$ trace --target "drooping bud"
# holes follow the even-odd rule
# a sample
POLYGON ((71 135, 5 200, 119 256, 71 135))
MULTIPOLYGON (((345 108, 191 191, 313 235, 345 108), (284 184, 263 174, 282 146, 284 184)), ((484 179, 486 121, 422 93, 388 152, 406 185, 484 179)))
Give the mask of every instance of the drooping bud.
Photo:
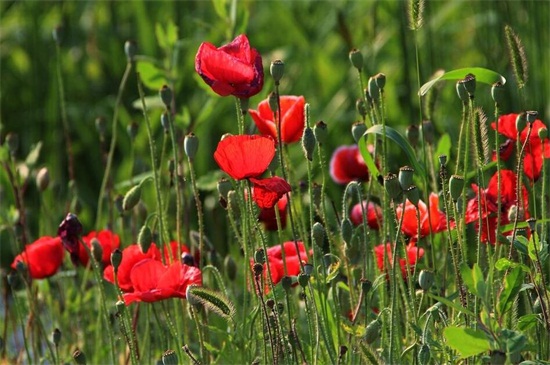
POLYGON ((411 146, 416 147, 418 143, 419 139, 419 131, 418 126, 414 125, 410 125, 407 129, 406 131, 406 135, 408 140, 411 145, 411 146))
POLYGON ((340 230, 341 230, 341 234, 343 241, 349 245, 351 242, 353 234, 353 226, 349 218, 348 219, 347 217, 342 220, 340 230))
POLYGON ((526 127, 526 121, 527 123, 526 115, 523 111, 522 113, 518 114, 515 122, 517 131, 520 132, 526 127))
POLYGON ((304 273, 300 273, 298 276, 298 282, 300 286, 304 288, 308 285, 310 277, 310 276, 304 273))
POLYGON ((355 122, 352 126, 351 132, 356 143, 359 143, 360 140, 362 136, 363 136, 367 129, 366 125, 362 122, 355 122))
POLYGON ((405 191, 406 196, 409 201, 415 206, 417 207, 420 199, 420 194, 418 189, 416 186, 412 185, 406 190, 405 191))
POLYGON ((127 40, 124 45, 124 51, 127 58, 128 62, 133 62, 135 57, 137 53, 137 43, 133 40, 127 40))
POLYGON ((465 182, 463 177, 458 175, 452 175, 450 178, 449 183, 449 187, 451 198, 455 203, 462 194, 465 182))
POLYGON ((254 253, 254 259, 255 263, 264 264, 266 261, 266 256, 265 252, 263 248, 258 248, 254 253))
POLYGON ((138 244, 140 248, 142 253, 147 253, 151 245, 153 239, 152 238, 152 233, 150 229, 147 224, 146 224, 141 227, 141 228, 138 235, 138 244))
POLYGON ((408 189, 413 183, 414 170, 412 167, 408 166, 404 166, 399 169, 399 172, 398 179, 401 187, 404 191, 408 189))
POLYGON ((122 258, 123 255, 121 250, 117 248, 111 254, 110 260, 113 267, 114 273, 116 274, 120 265, 122 258))
POLYGON ((186 154, 191 161, 193 161, 195 157, 198 150, 199 143, 199 139, 198 138, 194 133, 189 133, 191 134, 186 135, 184 141, 184 150, 186 154))
POLYGON ((423 121, 422 125, 422 129, 424 140, 426 143, 430 144, 430 145, 434 143, 434 129, 433 125, 431 121, 423 121))
POLYGON ((398 176, 392 173, 390 173, 384 177, 384 186, 387 192, 391 199, 396 200, 398 200, 401 196, 403 192, 403 191, 399 182, 398 177, 398 176))
POLYGON ((371 99, 375 102, 379 100, 380 96, 380 90, 374 77, 370 77, 368 83, 368 94, 371 99))
POLYGON ((542 140, 546 139, 548 136, 548 131, 546 127, 541 127, 540 129, 539 127, 538 134, 539 138, 542 140))
POLYGON ((312 229, 312 237, 315 244, 319 247, 323 247, 324 240, 325 236, 325 230, 322 224, 318 222, 317 222, 313 224, 312 229))
POLYGON ((289 276, 284 275, 281 281, 282 286, 285 291, 289 291, 291 289, 292 285, 292 278, 289 276))
POLYGON ((162 356, 162 361, 163 365, 177 365, 178 363, 178 358, 176 352, 173 350, 166 350, 162 356))
POLYGON ((422 270, 419 275, 418 282, 421 288, 425 291, 429 290, 432 286, 434 282, 434 275, 432 271, 424 270, 422 270))
POLYGON ((74 360, 77 365, 86 365, 87 361, 86 362, 86 358, 85 354, 80 350, 78 349, 73 352, 72 356, 74 360))
POLYGON ((504 86, 501 82, 497 82, 492 85, 491 90, 491 96, 494 102, 498 105, 502 105, 504 101, 505 91, 504 86))
POLYGON ((173 98, 173 94, 171 88, 167 85, 163 85, 159 92, 160 97, 162 101, 167 109, 170 108, 171 103, 173 98))
POLYGON ((36 176, 36 185, 39 190, 40 191, 44 191, 48 188, 50 180, 50 178, 49 171, 47 167, 42 167, 38 172, 36 176))
POLYGON ((123 210, 127 211, 132 209, 137 205, 140 200, 141 196, 141 185, 139 184, 130 189, 125 195, 123 201, 123 205, 122 203, 123 210))
POLYGON ((278 59, 273 61, 272 60, 270 67, 270 73, 273 78, 275 82, 275 85, 279 85, 279 83, 284 74, 284 63, 282 60, 278 59))
POLYGON ((363 63, 363 58, 362 54, 360 50, 353 48, 349 53, 349 58, 352 65, 354 67, 360 72, 362 71, 363 63))
POLYGON ((319 145, 323 145, 326 141, 328 131, 327 130, 327 124, 322 121, 318 121, 314 127, 314 133, 316 140, 319 144, 319 145))
POLYGON ((100 263, 102 262, 103 252, 103 248, 100 243, 98 239, 94 237, 92 239, 90 243, 91 247, 91 251, 93 258, 96 262, 100 263))
POLYGON ((381 323, 378 317, 377 319, 368 324, 366 328, 364 339, 367 344, 371 344, 377 340, 380 337, 381 323))
POLYGON ((273 92, 270 92, 268 95, 268 105, 275 116, 278 111, 278 100, 277 93, 273 92))
POLYGON ((306 158, 310 161, 312 161, 315 150, 316 144, 316 139, 313 131, 309 126, 304 129, 304 130, 302 138, 302 148, 304 152, 306 158))

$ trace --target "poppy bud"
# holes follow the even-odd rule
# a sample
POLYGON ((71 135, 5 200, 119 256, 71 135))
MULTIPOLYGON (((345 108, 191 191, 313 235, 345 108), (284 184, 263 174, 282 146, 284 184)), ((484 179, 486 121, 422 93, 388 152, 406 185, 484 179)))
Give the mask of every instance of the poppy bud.
POLYGON ((364 134, 366 132, 367 128, 365 124, 361 122, 357 122, 352 125, 352 127, 351 132, 356 143, 359 143, 360 140, 364 134))
POLYGON ((127 132, 129 136, 132 141, 136 138, 139 128, 139 127, 137 123, 132 121, 132 122, 128 124, 127 128, 127 132))
POLYGON ((441 166, 445 166, 447 162, 447 156, 445 155, 441 155, 438 157, 439 161, 439 162, 441 166))
POLYGON ((434 142, 434 129, 433 125, 431 121, 423 121, 422 126, 424 141, 429 144, 433 144, 434 142))
POLYGON ((166 108, 169 108, 171 104, 173 98, 173 94, 171 88, 166 85, 163 85, 159 92, 160 97, 166 108))
POLYGON ((137 44, 135 41, 131 40, 127 40, 124 45, 124 51, 126 55, 128 61, 130 62, 134 61, 134 58, 137 52, 137 44))
POLYGON ((63 37, 64 33, 63 30, 63 26, 59 25, 52 30, 52 35, 53 39, 58 46, 63 42, 63 37))
POLYGON ((309 161, 313 161, 313 155, 315 150, 316 144, 316 139, 313 131, 310 127, 306 127, 303 134, 302 139, 302 148, 304 152, 305 156, 309 161))
POLYGON ((278 112, 278 102, 277 93, 273 92, 270 92, 268 96, 268 104, 270 108, 274 115, 278 112))
POLYGON ((349 53, 349 59, 353 67, 354 67, 360 72, 362 71, 363 63, 363 58, 362 54, 359 50, 354 48, 349 53))
POLYGON ((227 200, 228 194, 233 188, 232 184, 228 179, 224 178, 223 178, 218 181, 217 188, 218 192, 220 196, 227 200))
POLYGON ((525 221, 527 222, 530 232, 533 233, 535 231, 536 227, 536 219, 534 218, 530 218, 525 221))
POLYGON ((419 275, 418 282, 421 288, 425 291, 429 290, 432 286, 434 282, 434 276, 433 272, 426 270, 422 270, 419 275))
POLYGON ((72 258, 74 264, 78 258, 79 241, 79 237, 82 232, 83 227, 77 216, 69 212, 64 220, 63 220, 58 229, 58 235, 61 239, 64 246, 71 255, 71 260, 72 258))
POLYGON ((538 111, 526 111, 526 118, 527 122, 531 124, 534 123, 538 116, 538 111))
POLYGON ((430 358, 431 358, 430 347, 426 344, 422 344, 419 350, 418 355, 418 361, 420 365, 424 365, 429 364, 430 358))
POLYGON ((111 254, 110 260, 113 267, 114 273, 116 274, 121 263, 123 254, 121 250, 117 248, 111 254))
POLYGON ((364 118, 366 117, 367 113, 367 107, 365 102, 363 98, 358 98, 356 102, 356 109, 359 114, 360 115, 364 118))
POLYGON ((56 327, 52 333, 52 341, 56 347, 59 345, 61 338, 61 331, 57 328, 56 327))
POLYGON ((308 285, 310 277, 310 276, 304 273, 300 273, 298 276, 298 282, 300 286, 304 288, 308 285))
POLYGON ((224 260, 224 268, 227 275, 230 280, 233 281, 235 280, 237 272, 237 266, 235 262, 232 258, 231 256, 226 256, 224 260))
POLYGON ((317 207, 319 208, 321 205, 323 199, 322 192, 322 186, 316 183, 313 183, 312 190, 313 200, 313 204, 317 207))
POLYGON ((176 352, 172 350, 167 350, 162 356, 162 361, 163 365, 177 365, 178 363, 178 358, 176 352))
POLYGON ((503 103, 505 91, 504 86, 501 82, 497 82, 492 85, 491 90, 491 96, 494 101, 497 105, 501 105, 503 103))
POLYGON ((453 175, 450 177, 449 184, 449 188, 451 197, 454 202, 456 202, 461 195, 464 187, 465 182, 463 177, 458 175, 453 175))
POLYGON ((540 129, 539 127, 538 134, 539 138, 542 140, 546 139, 548 136, 548 131, 546 127, 541 127, 540 129))
POLYGON ((317 222, 313 224, 312 229, 312 237, 314 242, 318 247, 322 247, 324 242, 325 234, 325 230, 322 224, 318 222, 317 222))
POLYGON ((103 249, 98 239, 94 237, 90 242, 91 248, 91 253, 93 257, 96 262, 101 263, 102 261, 103 253, 103 249))
POLYGON ((196 154, 198 150, 199 143, 199 139, 198 138, 194 133, 189 133, 191 134, 186 135, 184 141, 184 150, 190 160, 193 161, 196 154))
POLYGON ((364 339, 367 344, 371 344, 376 341, 379 337, 380 336, 381 324, 380 320, 377 317, 377 319, 368 324, 366 328, 364 339))
POLYGON ((48 188, 50 180, 49 170, 45 167, 42 167, 38 172, 36 176, 36 183, 37 187, 40 191, 44 191, 48 188))
POLYGON ((138 235, 138 244, 140 248, 142 253, 147 253, 151 245, 152 241, 152 233, 149 227, 145 224, 141 228, 138 235))
POLYGON ((282 286, 285 291, 289 291, 291 289, 292 285, 292 278, 289 276, 283 276, 283 277, 281 280, 282 286))
POLYGON ((104 136, 106 132, 106 127, 107 127, 106 123, 106 119, 104 117, 100 116, 95 119, 95 125, 96 129, 100 136, 104 136))
POLYGON ((374 76, 373 77, 377 86, 381 92, 384 88, 386 83, 386 75, 382 73, 379 73, 374 76))
POLYGON ((420 199, 420 194, 418 189, 416 186, 412 185, 406 190, 405 191, 406 196, 409 201, 415 206, 417 207, 420 199))
POLYGON ((123 314, 125 312, 126 306, 124 301, 122 300, 118 300, 115 304, 116 309, 118 314, 123 314))
POLYGON ((341 232, 341 236, 345 243, 350 244, 352 239, 353 233, 353 226, 349 218, 344 218, 341 223, 341 228, 340 226, 341 232))
POLYGON ((415 125, 410 125, 406 130, 406 134, 407 138, 412 146, 415 147, 417 146, 419 139, 419 130, 417 126, 415 125))
POLYGON ((406 191, 413 183, 414 169, 408 166, 404 166, 400 168, 398 178, 402 190, 406 191))
POLYGON ((372 283, 370 280, 362 278, 360 281, 361 283, 361 290, 362 290, 364 295, 365 295, 370 291, 372 287, 372 283))
POLYGON ((263 248, 259 248, 255 251, 254 255, 254 259, 255 263, 264 264, 266 261, 266 257, 265 252, 263 248))
POLYGON ((523 111, 522 113, 518 114, 515 122, 517 131, 520 132, 526 127, 526 121, 527 123, 526 115, 523 111))
POLYGON ((273 78, 275 82, 275 85, 279 85, 279 81, 280 81, 284 74, 284 61, 278 59, 273 61, 272 62, 270 66, 270 73, 273 78))
POLYGON ((327 135, 327 124, 322 121, 318 121, 320 122, 317 122, 314 128, 314 134, 316 139, 319 144, 319 145, 323 145, 326 141, 327 135))
POLYGON ((312 264, 306 263, 308 264, 304 264, 304 274, 311 276, 313 274, 314 268, 312 264))
POLYGON ((86 365, 86 357, 84 353, 78 349, 73 352, 72 356, 74 360, 77 365, 86 365))
POLYGON ((272 310, 273 310, 275 306, 275 302, 274 299, 271 298, 266 301, 266 303, 267 307, 272 310))
POLYGON ((384 186, 387 192, 391 199, 396 200, 398 200, 403 192, 403 191, 400 184, 398 180, 398 176, 392 173, 390 173, 384 177, 384 186))
POLYGON ((255 276, 258 277, 263 273, 263 268, 264 270, 263 264, 257 263, 256 262, 253 266, 253 271, 255 276))
POLYGON ((141 194, 141 185, 139 184, 132 188, 126 193, 124 197, 122 206, 124 211, 127 211, 132 209, 137 205, 140 200, 141 194))
POLYGON ((380 97, 380 90, 374 77, 370 77, 368 83, 368 94, 370 98, 374 101, 378 101, 380 97))
POLYGON ((476 87, 476 79, 475 75, 471 74, 467 74, 465 78, 464 79, 460 81, 458 81, 463 83, 464 87, 468 94, 470 98, 473 98, 475 93, 476 87))
POLYGON ((168 112, 163 112, 161 115, 161 124, 165 133, 169 133, 170 129, 170 118, 168 112))
POLYGON ((456 84, 456 90, 459 98, 464 104, 468 103, 469 100, 469 96, 467 91, 462 80, 459 80, 456 84))

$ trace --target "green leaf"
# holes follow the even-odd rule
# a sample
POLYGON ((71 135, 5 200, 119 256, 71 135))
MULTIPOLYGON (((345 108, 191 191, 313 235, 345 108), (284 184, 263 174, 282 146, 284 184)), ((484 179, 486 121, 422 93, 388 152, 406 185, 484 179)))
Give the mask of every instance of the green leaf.
POLYGON ((539 320, 539 315, 531 313, 523 316, 518 319, 517 326, 518 330, 522 331, 526 331, 535 326, 539 320))
POLYGON ((502 271, 506 270, 510 268, 514 268, 519 267, 523 271, 528 274, 530 271, 529 267, 523 264, 514 262, 510 260, 507 258, 500 258, 495 264, 495 268, 500 271, 502 271))
MULTIPOLYGON (((156 95, 154 96, 147 96, 144 98, 146 107, 148 110, 155 109, 164 109, 165 107, 160 97, 161 96, 156 95)), ((144 109, 142 104, 141 99, 136 99, 132 104, 132 106, 136 109, 140 110, 144 109)))
POLYGON ((466 358, 480 354, 491 349, 490 343, 486 335, 483 331, 469 328, 453 327, 446 327, 443 334, 446 339, 449 346, 460 353, 461 358, 466 358))
POLYGON ((504 340, 506 349, 508 353, 513 353, 522 351, 526 347, 527 343, 527 337, 522 333, 507 329, 503 329, 500 333, 499 339, 504 340))
POLYGON ((473 312, 468 309, 463 307, 458 303, 456 303, 447 298, 442 297, 429 293, 426 294, 433 299, 434 299, 447 306, 456 310, 472 317, 475 318, 476 316, 473 312))
POLYGON ((226 20, 228 18, 226 5, 227 1, 228 0, 212 0, 213 5, 216 13, 221 19, 226 20))
POLYGON ((515 241, 514 239, 513 245, 519 252, 525 255, 529 254, 528 253, 528 245, 529 243, 526 237, 522 236, 516 236, 515 241))
POLYGON ((363 325, 356 325, 350 326, 348 325, 344 322, 341 323, 343 329, 346 333, 350 334, 356 337, 362 337, 364 336, 366 331, 366 327, 363 325))
POLYGON ((218 182, 221 178, 223 176, 223 172, 220 170, 214 170, 199 177, 196 182, 196 185, 199 190, 208 191, 216 191, 218 182))
POLYGON ((367 141, 367 137, 366 132, 360 139, 358 145, 361 155, 366 164, 368 169, 371 176, 376 177, 380 175, 380 173, 373 159, 371 154, 368 150, 367 141))
POLYGON ((187 291, 187 299, 190 301, 194 301, 200 303, 206 308, 219 315, 225 319, 232 322, 235 314, 235 310, 234 306, 229 299, 220 293, 210 289, 198 286, 191 286, 187 291))
MULTIPOLYGON (((385 129, 385 136, 393 141, 404 151, 407 156, 412 167, 422 176, 426 176, 426 171, 423 165, 417 158, 415 154, 414 150, 407 140, 398 132, 394 129, 390 127, 386 126, 385 129)), ((364 134, 377 134, 384 137, 384 127, 381 125, 374 125, 367 130, 364 134)))
POLYGON ((505 278, 504 287, 499 296, 497 306, 497 311, 501 316, 510 309, 515 299, 521 288, 522 283, 524 278, 524 273, 520 267, 515 267, 517 268, 512 269, 505 278))
POLYGON ((164 70, 159 68, 151 62, 146 60, 142 60, 137 63, 137 71, 140 75, 141 80, 145 86, 151 89, 156 91, 160 90, 162 86, 168 83, 164 70))
POLYGON ((485 68, 477 67, 469 67, 450 71, 443 74, 429 81, 423 85, 420 89, 418 93, 420 96, 424 96, 434 84, 441 80, 459 80, 464 78, 467 74, 471 74, 475 75, 477 82, 485 83, 491 85, 497 82, 506 83, 506 79, 501 75, 494 71, 485 68))
POLYGON ((25 163, 27 165, 30 167, 34 166, 40 156, 40 152, 42 147, 42 143, 40 140, 39 142, 32 146, 30 151, 26 158, 25 163))

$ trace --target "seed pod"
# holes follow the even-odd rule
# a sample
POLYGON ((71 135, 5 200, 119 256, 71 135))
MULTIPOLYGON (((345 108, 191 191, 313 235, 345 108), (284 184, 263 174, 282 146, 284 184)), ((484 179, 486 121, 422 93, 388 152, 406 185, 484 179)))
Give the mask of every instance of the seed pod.
POLYGON ((169 108, 171 104, 173 98, 173 94, 171 88, 167 85, 163 85, 159 92, 160 97, 166 108, 169 108))
POLYGON ((399 169, 398 179, 402 190, 406 191, 410 187, 411 187, 413 183, 414 169, 408 166, 404 166, 399 169))
POLYGON ((367 129, 366 125, 362 122, 357 122, 352 125, 352 127, 351 132, 356 143, 359 143, 360 140, 362 136, 363 136, 367 129))
POLYGON ((536 111, 527 111, 526 114, 526 118, 527 122, 531 124, 534 123, 538 116, 538 112, 536 111))
POLYGON ((414 206, 418 206, 418 205, 420 198, 420 194, 418 188, 415 186, 413 185, 409 187, 405 192, 407 198, 414 206))
POLYGON ((398 200, 401 196, 403 192, 403 191, 400 184, 398 180, 398 176, 392 173, 390 173, 384 177, 384 186, 387 192, 391 199, 396 200, 398 200))
POLYGON ((275 85, 278 85, 280 81, 284 74, 284 62, 281 60, 277 59, 272 62, 270 66, 270 73, 273 78, 275 82, 275 85))
POLYGON ((184 150, 186 154, 191 161, 193 161, 195 157, 198 150, 199 143, 199 139, 198 138, 194 133, 189 133, 191 134, 186 135, 184 141, 184 150))
POLYGON ((432 286, 434 282, 434 275, 432 271, 424 270, 422 270, 419 275, 418 282, 421 288, 425 291, 429 290, 432 286))
POLYGON ((354 48, 349 53, 349 58, 352 65, 354 67, 360 72, 361 72, 363 65, 363 58, 362 54, 359 50, 354 48))
POLYGON ((379 73, 374 76, 373 77, 377 86, 381 92, 384 88, 386 83, 386 75, 382 73, 379 73))

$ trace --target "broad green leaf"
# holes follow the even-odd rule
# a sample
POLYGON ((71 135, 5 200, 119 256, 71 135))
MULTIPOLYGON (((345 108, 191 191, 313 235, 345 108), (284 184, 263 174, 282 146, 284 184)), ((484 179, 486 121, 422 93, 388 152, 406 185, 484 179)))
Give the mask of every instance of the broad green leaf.
POLYGON ((466 358, 480 354, 491 349, 491 346, 486 334, 482 331, 469 328, 453 327, 446 327, 443 334, 446 339, 449 346, 460 353, 461 358, 466 358))
POLYGON ((157 42, 160 47, 160 48, 165 49, 167 48, 167 38, 163 28, 162 23, 158 22, 155 25, 155 34, 157 41, 157 42))
POLYGON ((173 20, 170 20, 167 25, 165 34, 166 36, 169 48, 175 47, 174 46, 178 40, 178 27, 174 24, 173 20))
POLYGON ((530 271, 529 267, 523 264, 514 262, 510 260, 507 258, 500 258, 495 264, 495 268, 500 271, 502 271, 506 270, 510 268, 514 268, 519 267, 523 271, 528 274, 530 271))
POLYGON ((520 267, 515 267, 517 268, 512 269, 505 278, 504 287, 500 294, 498 299, 497 310, 500 316, 501 316, 510 309, 515 299, 521 288, 522 283, 524 278, 524 273, 520 267))
POLYGON ((491 85, 497 82, 506 83, 506 79, 501 75, 494 71, 485 68, 477 67, 469 67, 450 71, 443 74, 429 81, 423 85, 420 89, 418 93, 421 96, 425 95, 434 84, 441 80, 460 80, 464 78, 467 74, 471 74, 475 75, 477 82, 485 83, 491 85))
MULTIPOLYGON (((416 172, 422 176, 425 176, 426 171, 423 165, 417 158, 413 149, 407 140, 398 132, 394 129, 390 127, 386 126, 385 129, 385 136, 393 141, 404 151, 408 158, 411 165, 416 171, 416 172)), ((380 136, 384 136, 384 127, 381 125, 374 125, 367 130, 364 134, 377 134, 380 136)))
POLYGON ((358 145, 361 154, 366 164, 370 174, 370 176, 375 177, 379 176, 381 174, 380 173, 372 157, 372 156, 368 150, 367 143, 367 136, 365 133, 360 139, 358 145))
POLYGON ((458 303, 456 303, 447 298, 446 298, 431 294, 432 293, 427 293, 427 295, 433 299, 438 301, 447 306, 456 310, 472 317, 476 317, 474 313, 468 309, 463 307, 458 303))
POLYGON ((539 320, 539 315, 531 313, 523 316, 518 319, 517 326, 518 330, 522 331, 526 331, 531 328, 532 328, 536 325, 539 320))
MULTIPOLYGON (((165 107, 160 97, 161 96, 156 95, 154 96, 147 96, 144 98, 146 107, 149 110, 157 108, 164 109, 165 107)), ((142 104, 141 99, 136 99, 132 104, 132 106, 136 109, 140 110, 144 109, 142 104)))
POLYGON ((140 75, 141 80, 145 86, 151 89, 156 91, 160 90, 162 86, 168 83, 166 76, 164 71, 156 66, 152 62, 142 60, 142 61, 137 62, 137 71, 140 75))
POLYGON ((505 345, 508 353, 513 353, 522 351, 526 346, 528 341, 526 336, 522 333, 507 329, 503 329, 500 333, 499 339, 504 341, 505 345))
POLYGON ((523 236, 516 236, 513 245, 519 252, 525 255, 528 255, 528 248, 529 242, 527 238, 523 236))

